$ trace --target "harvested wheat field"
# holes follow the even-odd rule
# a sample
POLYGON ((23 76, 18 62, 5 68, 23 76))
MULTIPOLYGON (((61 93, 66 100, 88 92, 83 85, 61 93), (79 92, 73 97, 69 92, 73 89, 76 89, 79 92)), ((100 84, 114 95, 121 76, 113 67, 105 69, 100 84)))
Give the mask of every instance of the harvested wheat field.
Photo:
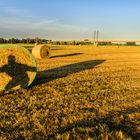
POLYGON ((0 139, 4 140, 17 139, 60 139, 83 139, 87 140, 91 139, 102 140, 140 140, 140 47, 125 47, 109 46, 105 47, 81 46, 67 46, 59 47, 52 48, 51 59, 37 59, 38 67, 38 71, 36 79, 29 88, 12 92, 4 92, 0 94, 0 139))

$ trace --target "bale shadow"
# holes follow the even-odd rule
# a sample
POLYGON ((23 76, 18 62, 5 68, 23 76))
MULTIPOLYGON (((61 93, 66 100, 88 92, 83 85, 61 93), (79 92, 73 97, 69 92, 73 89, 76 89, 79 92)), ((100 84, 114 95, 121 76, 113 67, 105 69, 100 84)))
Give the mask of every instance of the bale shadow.
POLYGON ((71 54, 67 54, 61 55, 51 56, 50 58, 65 57, 74 56, 84 54, 82 53, 73 53, 71 54))
POLYGON ((35 80, 30 87, 40 84, 54 80, 60 78, 65 77, 71 74, 77 73, 82 71, 94 68, 96 66, 101 64, 105 62, 105 60, 88 60, 90 61, 86 61, 77 63, 64 66, 48 70, 44 71, 38 72, 35 80))

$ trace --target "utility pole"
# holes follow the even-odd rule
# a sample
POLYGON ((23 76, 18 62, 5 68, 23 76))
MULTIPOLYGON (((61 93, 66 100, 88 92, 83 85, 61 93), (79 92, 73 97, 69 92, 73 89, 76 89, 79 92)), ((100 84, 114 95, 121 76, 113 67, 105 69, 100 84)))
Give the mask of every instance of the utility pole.
POLYGON ((99 31, 97 31, 97 40, 96 44, 98 47, 99 35, 99 31))
POLYGON ((96 46, 96 31, 94 31, 94 46, 96 46))
POLYGON ((94 31, 94 46, 98 46, 99 36, 99 31, 95 30, 97 31, 94 31))

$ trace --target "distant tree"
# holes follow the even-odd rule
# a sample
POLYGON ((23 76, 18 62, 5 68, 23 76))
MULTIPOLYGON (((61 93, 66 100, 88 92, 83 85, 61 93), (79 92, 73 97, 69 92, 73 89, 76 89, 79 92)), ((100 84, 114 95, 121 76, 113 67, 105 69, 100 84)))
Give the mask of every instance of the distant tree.
POLYGON ((47 42, 48 44, 52 44, 54 42, 52 40, 48 40, 47 42))
POLYGON ((83 41, 87 42, 90 40, 86 39, 83 41))
POLYGON ((75 45, 78 45, 82 42, 77 41, 76 40, 75 45))
POLYGON ((3 38, 0 38, 0 44, 8 43, 7 42, 7 40, 3 38))
POLYGON ((26 42, 28 44, 32 43, 29 41, 31 41, 29 37, 28 39, 27 37, 26 42))
POLYGON ((51 42, 51 40, 44 39, 40 39, 42 44, 50 44, 51 42))
POLYGON ((20 40, 16 38, 15 41, 16 43, 20 43, 20 40))
POLYGON ((35 43, 40 44, 42 43, 41 39, 37 37, 35 39, 35 43))
POLYGON ((12 38, 8 40, 8 43, 15 44, 17 43, 17 39, 13 38, 12 38))
POLYGON ((35 42, 35 40, 34 39, 30 39, 30 44, 34 44, 35 42))
POLYGON ((98 42, 98 45, 104 46, 105 45, 112 45, 112 42, 98 42))
POLYGON ((21 43, 27 43, 26 39, 21 39, 21 43))
POLYGON ((63 41, 59 44, 63 45, 67 45, 69 44, 65 41, 63 41))
MULTIPOLYGON (((34 44, 36 42, 40 43, 38 44, 45 43, 43 44, 52 43, 52 40, 43 39, 37 38, 25 38, 27 39, 23 38, 24 39, 11 38, 7 40, 3 38, 0 38, 0 44, 7 43, 15 44, 18 43, 22 43, 27 44, 25 43, 30 44, 34 44)), ((55 42, 58 44, 60 44, 60 42, 55 42)))
POLYGON ((60 41, 53 41, 52 45, 53 44, 54 45, 61 45, 60 41))
POLYGON ((126 42, 126 45, 129 46, 136 46, 136 42, 126 42))
POLYGON ((73 40, 72 45, 76 45, 76 41, 74 41, 73 40))

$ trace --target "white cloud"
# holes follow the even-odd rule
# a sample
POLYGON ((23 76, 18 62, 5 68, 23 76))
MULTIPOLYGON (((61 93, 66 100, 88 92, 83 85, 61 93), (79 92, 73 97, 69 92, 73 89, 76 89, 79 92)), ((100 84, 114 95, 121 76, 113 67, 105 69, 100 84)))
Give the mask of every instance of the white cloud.
POLYGON ((36 17, 23 17, 25 18, 20 19, 22 18, 1 18, 0 27, 0 36, 8 37, 16 37, 20 38, 27 37, 34 37, 38 36, 43 38, 47 38, 57 40, 61 40, 68 39, 66 40, 77 39, 84 39, 88 37, 90 35, 87 33, 89 30, 89 29, 85 27, 78 26, 61 23, 59 20, 55 20, 36 17))
POLYGON ((90 28, 79 26, 81 25, 72 25, 65 23, 63 23, 57 19, 51 19, 48 17, 40 17, 29 15, 24 10, 6 6, 2 5, 0 7, 0 37, 9 38, 14 37, 19 38, 36 37, 47 38, 55 40, 69 40, 84 39, 92 37, 92 35, 91 35, 93 31, 90 30, 90 28))

